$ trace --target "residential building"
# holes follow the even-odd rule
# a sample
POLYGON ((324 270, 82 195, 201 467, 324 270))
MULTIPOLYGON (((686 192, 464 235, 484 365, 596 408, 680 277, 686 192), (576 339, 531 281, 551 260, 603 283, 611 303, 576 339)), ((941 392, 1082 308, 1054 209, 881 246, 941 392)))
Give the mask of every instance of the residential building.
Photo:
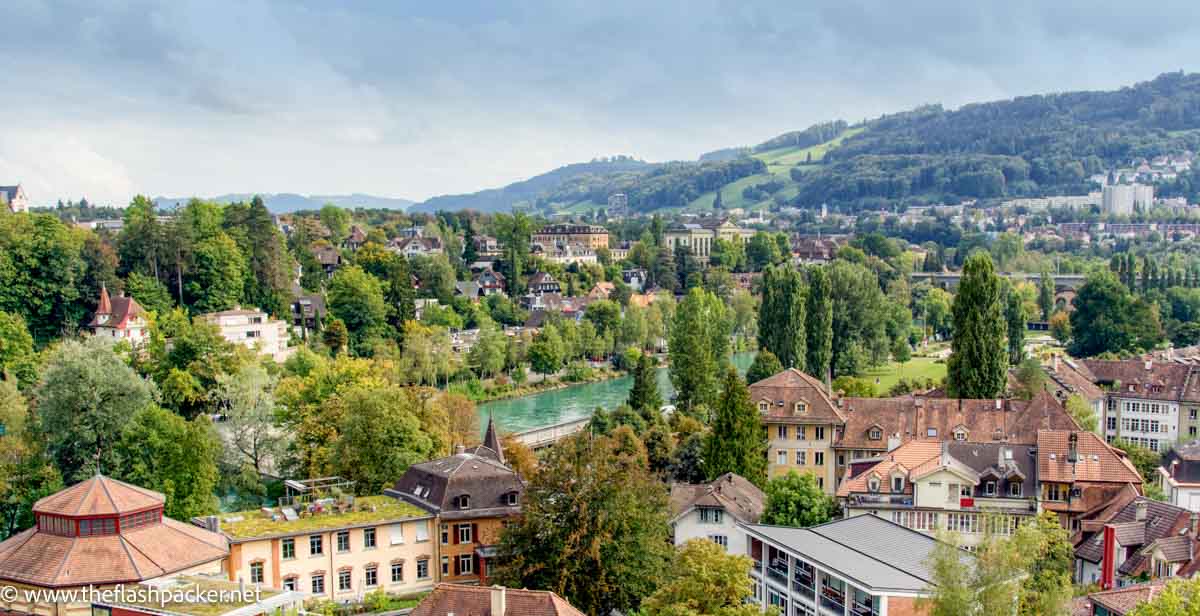
POLYGON ((542 260, 566 266, 573 263, 582 264, 593 264, 598 263, 598 256, 595 251, 576 244, 569 244, 561 246, 544 247, 539 244, 535 244, 532 249, 532 254, 542 260))
POLYGON ((145 340, 149 326, 145 311, 134 298, 121 294, 111 299, 105 285, 102 284, 96 312, 87 326, 93 335, 120 340, 127 340, 135 346, 145 340))
POLYGON ((1097 379, 1083 362, 1064 357, 1060 358, 1057 354, 1052 357, 1050 364, 1042 367, 1047 377, 1045 387, 1063 406, 1071 395, 1078 395, 1083 399, 1097 419, 1097 428, 1103 436, 1104 425, 1106 394, 1096 383, 1097 379))
POLYGON ((695 223, 675 223, 669 226, 664 233, 664 239, 667 245, 673 247, 684 246, 689 247, 693 255, 700 257, 709 257, 718 239, 729 241, 743 241, 754 235, 755 231, 742 228, 727 219, 707 218, 695 223))
POLYGON ((430 256, 444 253, 443 245, 440 238, 417 235, 415 236, 395 238, 387 243, 387 248, 397 253, 409 258, 417 256, 430 256))
POLYGON ((784 475, 791 471, 813 474, 818 484, 830 494, 834 492, 837 478, 832 446, 838 431, 846 422, 846 417, 830 398, 823 383, 798 369, 790 368, 749 386, 751 401, 756 405, 767 429, 768 444, 768 477, 784 475))
POLYGON ((646 289, 649 282, 649 275, 647 270, 640 268, 622 269, 622 281, 635 292, 641 292, 646 289))
POLYGON ((254 308, 244 309, 239 306, 234 309, 200 315, 202 319, 216 326, 223 338, 232 343, 244 346, 263 356, 270 357, 279 363, 284 361, 296 350, 288 346, 288 326, 284 321, 273 319, 266 313, 254 308))
POLYGON ((386 494, 421 508, 436 517, 438 528, 435 542, 437 573, 439 581, 487 584, 489 561, 495 557, 500 531, 520 513, 524 484, 516 472, 506 465, 494 422, 489 422, 483 444, 470 450, 459 446, 453 455, 411 466, 386 494))
POLYGON ((559 595, 549 591, 511 589, 498 586, 486 587, 458 584, 441 583, 412 610, 410 616, 585 616, 559 595))
POLYGON ((319 330, 327 312, 325 300, 321 294, 313 294, 300 291, 295 292, 296 299, 291 304, 292 325, 294 330, 299 332, 303 338, 307 338, 308 334, 319 330))
POLYGON ((422 509, 386 496, 285 499, 288 506, 226 514, 193 520, 227 537, 230 547, 227 570, 229 580, 306 593, 332 600, 350 599, 378 589, 391 593, 418 592, 432 588, 436 574, 434 535, 434 516, 422 509))
POLYGON ((354 252, 364 244, 367 240, 367 234, 362 228, 357 225, 352 225, 349 234, 343 242, 342 246, 349 251, 354 252))
POLYGON ((19 183, 18 185, 0 186, 0 206, 5 207, 11 212, 16 213, 28 212, 29 207, 30 207, 27 196, 23 188, 19 183))
POLYGON ((562 291, 560 284, 551 274, 543 271, 538 271, 531 276, 528 281, 527 286, 529 293, 537 295, 545 293, 561 293, 562 291))
POLYGON ((1200 567, 1200 553, 1197 549, 1197 527, 1200 514, 1127 491, 1112 501, 1083 517, 1080 532, 1074 536, 1075 580, 1082 584, 1099 584, 1103 590, 1129 585, 1143 579, 1159 579, 1175 577, 1191 577, 1200 567))
POLYGON ((472 241, 477 255, 481 260, 490 257, 498 257, 501 255, 502 247, 498 240, 494 237, 485 235, 474 235, 472 241))
POLYGON ((1102 187, 1102 209, 1106 214, 1129 216, 1135 212, 1135 208, 1141 211, 1147 211, 1153 203, 1153 186, 1142 184, 1113 184, 1102 187))
MULTIPOLYGON (((798 528, 758 525, 743 525, 749 540, 747 554, 752 560, 753 600, 764 608, 775 606, 786 616, 804 616, 852 614, 856 616, 907 616, 922 613, 917 604, 918 599, 928 596, 934 581, 929 565, 937 540, 867 513, 808 528, 798 528)), ((972 566, 973 558, 968 552, 961 552, 964 566, 972 566)))
POLYGON ((90 603, 38 603, 29 601, 23 591, 56 589, 75 590, 141 582, 178 574, 219 574, 229 550, 225 537, 163 516, 164 495, 103 476, 97 475, 40 500, 33 505, 34 526, 0 542, 0 614, 8 610, 16 613, 67 616, 92 614, 90 603))
POLYGON ((504 294, 506 281, 505 277, 499 272, 489 267, 476 274, 472 280, 480 286, 480 293, 484 296, 488 296, 496 294, 504 294))
POLYGON ((859 462, 838 488, 837 495, 849 517, 869 513, 879 515, 907 528, 932 535, 940 529, 958 532, 966 545, 973 545, 986 535, 1007 535, 1023 521, 1038 512, 1035 450, 1033 446, 995 442, 981 443, 950 441, 913 440, 890 451, 873 464, 859 462))
POLYGON ((798 264, 824 264, 834 260, 841 246, 845 244, 844 240, 839 242, 837 238, 815 236, 806 236, 798 235, 791 238, 791 250, 793 258, 798 264))
POLYGON ((1191 402, 1193 410, 1200 401, 1200 384, 1192 376, 1192 368, 1184 364, 1146 360, 1084 360, 1083 364, 1094 374, 1097 384, 1103 386, 1107 392, 1103 431, 1107 442, 1121 439, 1157 451, 1166 451, 1173 443, 1195 437, 1197 424, 1191 418, 1181 421, 1181 403, 1191 402))
POLYGON ((609 232, 604 226, 564 223, 547 225, 533 233, 531 239, 531 244, 540 245, 545 251, 550 252, 556 249, 572 246, 594 252, 599 249, 609 247, 609 232))
POLYGON ((1039 487, 1039 498, 1042 509, 1056 513, 1062 526, 1073 532, 1080 530, 1082 520, 1088 513, 1108 504, 1122 494, 1141 494, 1142 480, 1136 469, 1123 453, 1107 444, 1096 435, 1090 432, 1061 430, 1042 430, 1037 434, 1037 476, 1039 487))
POLYGON ((1155 580, 1109 590, 1097 591, 1075 600, 1071 616, 1124 616, 1133 612, 1139 605, 1154 600, 1166 587, 1166 580, 1155 580))
POLYGON ((731 554, 747 554, 746 535, 739 524, 757 524, 765 508, 765 494, 749 480, 733 473, 726 473, 712 482, 700 484, 673 483, 670 490, 671 526, 675 545, 681 545, 689 540, 698 538, 710 540, 722 546, 731 554))
POLYGON ((325 245, 312 249, 315 258, 325 272, 326 276, 331 278, 336 271, 341 267, 343 261, 339 250, 333 246, 325 245))
POLYGON ((1161 466, 1157 470, 1157 483, 1171 504, 1196 512, 1200 512, 1200 441, 1193 441, 1182 446, 1174 447, 1164 455, 1161 466))

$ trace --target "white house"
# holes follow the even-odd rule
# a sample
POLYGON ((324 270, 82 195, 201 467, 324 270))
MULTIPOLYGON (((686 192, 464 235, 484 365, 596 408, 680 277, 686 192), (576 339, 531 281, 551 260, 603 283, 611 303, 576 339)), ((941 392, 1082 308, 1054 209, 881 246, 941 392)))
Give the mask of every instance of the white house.
POLYGON ((88 327, 93 334, 118 340, 127 340, 136 345, 142 342, 147 334, 148 322, 143 309, 134 298, 121 295, 111 299, 106 288, 102 283, 97 309, 88 327))
POLYGON ((1158 482, 1169 502, 1174 505, 1195 512, 1200 512, 1200 441, 1194 441, 1170 450, 1163 458, 1163 463, 1158 469, 1158 482))
POLYGON ((288 324, 281 320, 271 319, 266 313, 256 309, 244 309, 236 306, 234 309, 200 315, 203 319, 216 325, 221 334, 226 340, 235 344, 240 344, 265 356, 269 356, 278 362, 285 361, 295 350, 288 347, 288 324))
POLYGON ((8 186, 0 186, 0 206, 7 207, 11 212, 16 213, 27 212, 29 208, 28 199, 21 184, 8 186))
POLYGON ((726 473, 710 483, 704 484, 673 483, 671 487, 670 502, 672 517, 671 522, 675 544, 679 545, 691 539, 702 538, 711 540, 725 547, 729 554, 747 554, 746 534, 739 524, 756 524, 765 507, 765 496, 759 488, 741 476, 731 473, 726 473))

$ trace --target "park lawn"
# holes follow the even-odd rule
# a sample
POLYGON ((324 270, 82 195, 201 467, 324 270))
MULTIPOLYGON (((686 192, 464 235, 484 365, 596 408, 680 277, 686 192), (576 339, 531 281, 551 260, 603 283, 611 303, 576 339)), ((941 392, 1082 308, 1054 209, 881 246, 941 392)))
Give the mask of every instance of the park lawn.
POLYGON ((946 375, 947 367, 944 361, 940 363, 933 357, 915 357, 904 364, 902 370, 899 364, 890 361, 887 365, 868 369, 858 376, 873 384, 878 396, 884 396, 902 377, 909 380, 918 379, 922 381, 928 378, 939 383, 946 375))

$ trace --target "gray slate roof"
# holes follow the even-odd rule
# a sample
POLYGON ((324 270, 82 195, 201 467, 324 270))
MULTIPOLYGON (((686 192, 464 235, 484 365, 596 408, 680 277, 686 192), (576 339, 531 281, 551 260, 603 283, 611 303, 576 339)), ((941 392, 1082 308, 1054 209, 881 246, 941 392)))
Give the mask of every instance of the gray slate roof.
MULTIPOLYGON (((742 525, 750 534, 769 541, 823 568, 828 569, 864 590, 875 592, 922 592, 932 585, 932 576, 926 563, 938 543, 935 539, 870 514, 864 514, 805 529, 764 525, 742 525)), ((973 558, 964 551, 964 563, 973 558)))

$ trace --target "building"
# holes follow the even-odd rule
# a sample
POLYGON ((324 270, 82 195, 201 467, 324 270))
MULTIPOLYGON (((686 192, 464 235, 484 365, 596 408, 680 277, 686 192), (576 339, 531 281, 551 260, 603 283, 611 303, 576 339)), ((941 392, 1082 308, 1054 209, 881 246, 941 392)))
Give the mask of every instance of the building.
POLYGON ((540 245, 547 252, 552 252, 556 249, 571 247, 580 248, 593 252, 602 248, 607 248, 609 244, 609 232, 604 226, 564 223, 547 225, 532 234, 531 244, 540 245))
POLYGON ((546 261, 566 266, 574 263, 587 265, 599 263, 596 251, 574 244, 569 244, 558 247, 545 248, 539 244, 533 246, 532 255, 546 261))
POLYGON ((1117 589, 1094 592, 1076 599, 1072 612, 1072 616, 1124 616, 1130 613, 1141 604, 1154 600, 1166 587, 1166 580, 1156 580, 1132 585, 1117 589))
POLYGON ((0 186, 0 206, 6 207, 10 212, 17 213, 28 212, 29 204, 27 196, 22 186, 19 184, 7 186, 0 186))
POLYGON ((235 583, 218 576, 178 575, 139 583, 134 591, 123 597, 116 597, 95 601, 91 605, 91 616, 193 616, 200 610, 207 616, 247 616, 263 614, 299 614, 308 598, 307 594, 235 583), (205 597, 218 597, 199 606, 196 601, 188 601, 188 595, 199 596, 201 592, 205 597))
POLYGON ((73 590, 136 583, 178 574, 219 574, 230 550, 223 536, 165 517, 163 513, 165 499, 162 494, 98 475, 38 501, 32 506, 36 525, 0 543, 0 613, 56 614, 62 616, 92 614, 90 604, 30 604, 23 596, 3 589, 14 588, 18 591, 58 589, 73 590))
POLYGON ((409 593, 427 590, 433 586, 435 574, 433 536, 434 516, 422 509, 386 496, 359 497, 335 496, 330 491, 327 498, 285 498, 286 506, 212 516, 194 521, 224 535, 230 546, 227 570, 228 580, 305 593, 331 600, 351 599, 376 590, 392 593, 409 593))
MULTIPOLYGON (((755 601, 764 607, 776 606, 787 616, 811 616, 831 614, 852 614, 856 616, 908 616, 922 613, 915 604, 919 598, 927 597, 934 582, 929 566, 930 557, 938 544, 937 540, 872 515, 859 515, 808 528, 796 528, 760 525, 743 525, 749 540, 747 553, 753 561, 751 573, 755 601)), ((962 551, 963 566, 971 566, 974 557, 962 551)))
POLYGON ((561 287, 557 280, 549 273, 542 271, 538 271, 530 277, 527 286, 529 293, 536 295, 547 293, 562 293, 561 287))
POLYGON ((582 612, 570 605, 565 599, 550 591, 525 590, 511 589, 497 586, 489 587, 445 583, 437 585, 433 592, 426 596, 412 611, 410 616, 585 616, 582 612))
POLYGON ((498 257, 501 255, 502 247, 499 242, 495 237, 484 235, 474 235, 472 241, 478 258, 483 259, 490 257, 498 257))
POLYGON ((121 294, 111 299, 105 286, 102 284, 96 312, 87 326, 93 335, 120 340, 127 340, 135 345, 145 340, 149 326, 145 311, 135 299, 121 294))
POLYGON ((459 446, 453 455, 411 466, 386 494, 420 508, 435 516, 439 528, 435 547, 439 571, 438 580, 462 583, 487 583, 488 561, 496 556, 496 547, 502 527, 520 513, 524 483, 516 472, 506 464, 494 423, 490 420, 483 444, 470 450, 459 446))
POLYGON ((1098 385, 1105 387, 1107 391, 1103 428, 1106 441, 1110 443, 1119 438, 1156 451, 1166 451, 1174 442, 1196 437, 1198 424, 1194 412, 1200 402, 1200 379, 1193 378, 1191 366, 1172 362, 1158 362, 1150 360, 1086 360, 1082 363, 1092 372, 1098 385), (1190 414, 1181 419, 1181 404, 1192 403, 1190 414))
POLYGON ((332 246, 325 245, 313 249, 314 256, 328 278, 331 278, 336 271, 340 268, 343 262, 340 251, 336 248, 332 246))
POLYGON ((983 443, 948 441, 914 440, 890 451, 873 464, 865 462, 858 463, 838 489, 837 495, 849 517, 869 513, 881 516, 907 528, 932 535, 939 530, 958 531, 966 545, 972 545, 987 534, 1008 535, 1023 521, 1038 512, 1035 450, 1033 446, 993 442, 983 443))
POLYGON ((668 246, 676 247, 683 246, 690 248, 692 254, 701 257, 709 257, 718 239, 729 241, 743 241, 754 235, 755 231, 741 228, 727 219, 709 218, 696 223, 675 223, 669 226, 664 233, 664 239, 668 246))
POLYGON ((634 291, 639 293, 646 289, 649 283, 649 275, 647 270, 640 268, 622 269, 622 281, 634 291))
POLYGON ((1081 431, 1043 430, 1037 434, 1037 475, 1039 486, 1039 500, 1043 510, 1056 512, 1062 526, 1073 532, 1081 530, 1081 520, 1091 512, 1110 504, 1122 494, 1142 494, 1142 480, 1136 469, 1123 453, 1111 447, 1093 433, 1081 431))
POLYGON ((729 554, 747 554, 746 535, 739 524, 757 524, 765 508, 765 494, 755 485, 741 476, 731 473, 726 473, 710 483, 700 484, 672 483, 670 491, 671 525, 675 545, 681 545, 691 539, 700 538, 710 540, 724 547, 729 554))
POLYGON ((241 345, 256 352, 262 356, 270 357, 279 363, 285 361, 296 349, 288 347, 288 325, 284 321, 272 319, 266 313, 256 309, 244 309, 239 306, 229 310, 200 315, 202 319, 215 325, 224 339, 232 343, 241 345))
POLYGON ((1191 577, 1200 567, 1200 553, 1197 549, 1197 527, 1200 523, 1200 514, 1129 492, 1083 517, 1081 531, 1074 537, 1075 579, 1080 584, 1099 584, 1103 590, 1129 585, 1141 579, 1161 579, 1175 577, 1191 577))
POLYGON ((1134 214, 1135 208, 1146 212, 1153 203, 1153 186, 1142 184, 1112 184, 1103 186, 1101 200, 1103 212, 1112 215, 1119 215, 1128 216, 1134 214))
POLYGON ((433 256, 444 252, 443 245, 440 238, 417 235, 413 236, 396 238, 388 242, 387 247, 392 251, 410 258, 417 256, 433 256))
POLYGON ((290 308, 291 312, 293 329, 298 332, 303 338, 307 338, 309 332, 317 332, 321 327, 327 311, 324 297, 320 294, 310 294, 297 289, 295 293, 296 299, 292 303, 290 308))
POLYGON ((826 392, 825 385, 815 378, 795 368, 790 368, 749 386, 751 401, 757 406, 768 433, 768 477, 784 475, 791 471, 814 474, 819 486, 831 494, 835 489, 837 478, 832 446, 838 431, 846 422, 846 417, 826 392))
POLYGON ((362 228, 357 225, 352 225, 348 235, 342 244, 343 248, 353 252, 362 246, 367 240, 367 234, 362 228))
POLYGON ((840 242, 835 238, 816 236, 806 236, 798 235, 791 238, 791 250, 794 260, 799 264, 823 264, 833 261, 844 242, 840 242))
POLYGON ((1078 395, 1085 401, 1097 419, 1097 425, 1102 433, 1104 423, 1106 394, 1096 383, 1097 379, 1084 363, 1065 357, 1060 358, 1056 353, 1048 366, 1042 366, 1046 376, 1045 387, 1063 406, 1071 395, 1078 395))
POLYGON ((475 275, 473 280, 480 286, 480 293, 484 296, 488 296, 496 294, 505 294, 506 279, 501 273, 489 267, 475 275))
POLYGON ((1167 497, 1167 501, 1176 506, 1200 513, 1200 441, 1193 441, 1183 445, 1174 447, 1164 455, 1161 466, 1157 470, 1157 483, 1167 497))

